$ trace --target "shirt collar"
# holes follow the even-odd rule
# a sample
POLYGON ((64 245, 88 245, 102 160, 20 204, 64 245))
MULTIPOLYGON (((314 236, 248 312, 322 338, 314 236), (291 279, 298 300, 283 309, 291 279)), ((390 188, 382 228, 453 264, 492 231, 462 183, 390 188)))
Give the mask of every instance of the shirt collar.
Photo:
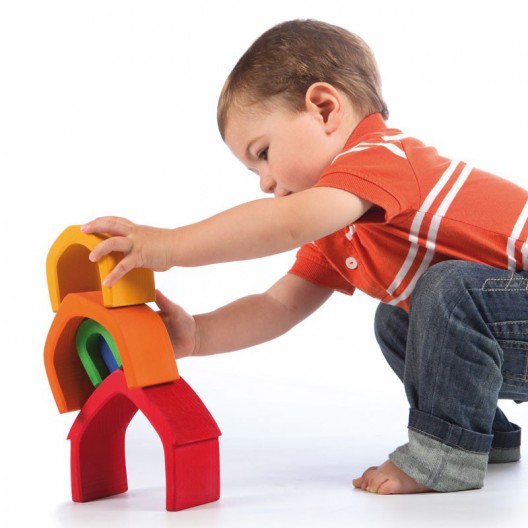
POLYGON ((380 113, 375 113, 368 116, 361 121, 354 130, 348 140, 344 148, 345 151, 358 143, 367 135, 374 133, 378 133, 382 130, 388 129, 387 128, 385 121, 380 113))

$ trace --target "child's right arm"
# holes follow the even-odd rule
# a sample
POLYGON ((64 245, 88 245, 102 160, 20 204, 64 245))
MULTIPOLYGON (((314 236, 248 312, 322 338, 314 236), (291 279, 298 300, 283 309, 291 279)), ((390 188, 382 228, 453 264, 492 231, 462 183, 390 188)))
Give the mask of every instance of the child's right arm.
POLYGON ((333 290, 313 284, 295 275, 289 274, 283 277, 264 293, 244 297, 214 311, 192 317, 165 298, 158 299, 161 315, 169 332, 177 358, 191 355, 200 356, 232 351, 250 347, 270 340, 285 333, 321 306, 332 294, 333 290))
POLYGON ((164 271, 174 266, 194 266, 258 258, 298 248, 305 244, 326 236, 352 224, 373 205, 369 202, 344 190, 330 187, 312 187, 312 188, 282 197, 262 199, 239 205, 199 222, 174 229, 162 229, 137 225, 125 219, 116 217, 101 217, 81 227, 84 233, 106 233, 112 236, 97 245, 91 253, 89 258, 94 262, 112 252, 123 253, 123 258, 105 278, 103 284, 110 287, 132 268, 143 267, 158 271, 164 271))

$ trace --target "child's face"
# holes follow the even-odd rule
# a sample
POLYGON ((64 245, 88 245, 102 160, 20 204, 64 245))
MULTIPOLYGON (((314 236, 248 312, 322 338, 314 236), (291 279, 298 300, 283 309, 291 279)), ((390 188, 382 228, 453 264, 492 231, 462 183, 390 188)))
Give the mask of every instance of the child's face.
POLYGON ((227 123, 225 138, 227 145, 237 158, 250 170, 259 176, 261 190, 266 193, 273 193, 277 198, 311 188, 318 180, 324 169, 340 151, 343 145, 336 142, 334 137, 327 133, 323 121, 318 113, 309 111, 293 112, 281 106, 268 110, 261 106, 255 105, 241 110, 234 110, 227 123))

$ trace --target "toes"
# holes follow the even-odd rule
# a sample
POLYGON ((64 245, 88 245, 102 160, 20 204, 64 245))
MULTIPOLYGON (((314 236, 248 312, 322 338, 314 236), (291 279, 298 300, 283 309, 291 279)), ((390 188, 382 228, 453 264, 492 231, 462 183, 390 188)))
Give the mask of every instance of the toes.
POLYGON ((373 466, 364 471, 364 472, 361 477, 356 478, 352 481, 355 488, 366 490, 367 486, 368 486, 369 476, 370 473, 378 468, 377 466, 373 466))
MULTIPOLYGON (((383 487, 389 479, 385 474, 380 471, 378 467, 371 467, 365 471, 361 477, 353 480, 353 484, 356 488, 373 493, 380 493, 379 489, 384 489, 383 487)), ((392 491, 388 491, 388 493, 392 493, 392 491)))
POLYGON ((366 491, 373 493, 378 493, 380 488, 389 480, 386 476, 378 472, 374 472, 371 479, 370 479, 366 488, 366 491))
POLYGON ((433 490, 417 482, 397 467, 391 461, 387 461, 378 468, 370 468, 363 474, 357 487, 370 492, 382 495, 418 493, 429 492, 433 490))
POLYGON ((397 494, 399 491, 399 483, 393 481, 387 478, 378 488, 377 493, 381 495, 386 495, 397 494))

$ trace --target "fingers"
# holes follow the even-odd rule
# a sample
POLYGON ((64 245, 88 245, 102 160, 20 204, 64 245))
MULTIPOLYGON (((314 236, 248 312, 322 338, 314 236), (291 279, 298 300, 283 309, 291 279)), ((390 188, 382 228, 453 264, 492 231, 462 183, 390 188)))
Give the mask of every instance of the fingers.
POLYGON ((112 216, 98 218, 81 226, 81 231, 87 234, 100 233, 110 234, 111 238, 106 239, 98 244, 89 255, 90 261, 96 262, 105 256, 115 252, 123 253, 124 257, 106 277, 103 282, 103 286, 110 287, 128 272, 137 266, 135 258, 130 255, 133 248, 133 243, 128 236, 132 231, 134 224, 128 220, 123 218, 112 216))
POLYGON ((111 287, 121 278, 134 268, 137 267, 131 257, 124 257, 105 278, 103 281, 103 285, 106 287, 111 287))
POLYGON ((133 243, 130 239, 122 237, 113 237, 99 243, 89 255, 89 261, 96 262, 105 256, 111 253, 116 252, 122 253, 124 257, 105 278, 102 284, 107 287, 111 286, 132 269, 138 266, 135 257, 131 253, 133 243))
POLYGON ((89 255, 90 261, 97 262, 102 258, 114 252, 121 253, 123 257, 111 272, 107 275, 102 284, 107 287, 111 286, 127 273, 133 269, 142 267, 147 264, 145 262, 142 249, 142 244, 138 243, 137 236, 138 226, 132 222, 124 218, 113 216, 104 216, 96 219, 81 226, 82 233, 91 234, 96 233, 105 234, 110 236, 96 245, 89 255))
POLYGON ((113 216, 107 216, 103 217, 100 217, 81 226, 81 231, 86 234, 101 233, 107 233, 113 236, 128 236, 132 230, 134 224, 128 220, 124 218, 113 216))
POLYGON ((133 244, 131 240, 125 237, 117 236, 105 240, 99 243, 92 251, 89 256, 90 261, 96 262, 105 256, 113 252, 119 252, 124 254, 125 256, 129 254, 133 246, 133 244))

